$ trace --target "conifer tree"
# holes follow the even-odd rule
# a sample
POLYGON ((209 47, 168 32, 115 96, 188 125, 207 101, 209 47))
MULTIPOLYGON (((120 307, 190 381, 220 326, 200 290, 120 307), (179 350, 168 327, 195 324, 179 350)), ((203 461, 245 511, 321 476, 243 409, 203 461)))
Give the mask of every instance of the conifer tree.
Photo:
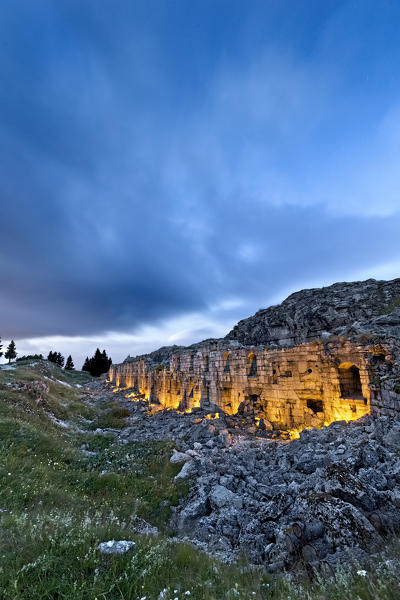
POLYGON ((0 339, 0 358, 3 354, 2 349, 1 336, 0 339))
POLYGON ((4 355, 7 360, 8 358, 10 364, 12 359, 15 359, 17 355, 15 342, 12 339, 4 355))
POLYGON ((48 355, 47 360, 56 364, 61 368, 65 365, 64 364, 65 359, 60 352, 56 352, 50 351, 48 355))
POLYGON ((73 370, 75 369, 71 354, 67 358, 65 366, 65 370, 73 370))
POLYGON ((92 376, 98 377, 108 371, 112 362, 111 358, 108 357, 105 350, 102 352, 97 348, 93 357, 89 359, 88 357, 87 357, 83 366, 82 370, 90 372, 92 376))
POLYGON ((64 356, 62 356, 60 352, 57 352, 56 355, 56 363, 61 369, 64 365, 65 360, 64 356))

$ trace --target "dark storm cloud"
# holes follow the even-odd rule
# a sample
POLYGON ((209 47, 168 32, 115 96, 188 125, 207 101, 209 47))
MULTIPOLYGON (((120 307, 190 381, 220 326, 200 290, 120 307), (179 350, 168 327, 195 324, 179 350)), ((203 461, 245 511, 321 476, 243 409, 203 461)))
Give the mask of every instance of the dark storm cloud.
MULTIPOLYGON (((5 2, 0 9, 0 68, 3 84, 0 91, 0 178, 1 182, 0 255, 0 334, 5 338, 50 335, 86 335, 107 331, 123 331, 191 311, 201 312, 226 298, 240 298, 245 308, 265 304, 282 290, 299 287, 313 281, 343 279, 365 268, 400 259, 399 234, 400 216, 389 194, 383 199, 369 192, 380 187, 382 165, 362 138, 358 150, 347 126, 360 127, 357 102, 345 77, 327 68, 327 42, 346 14, 314 14, 328 32, 319 55, 308 60, 309 49, 296 59, 288 47, 283 53, 265 47, 265 40, 249 43, 248 31, 256 23, 262 2, 248 20, 241 20, 241 3, 192 3, 191 12, 181 3, 151 2, 61 2, 5 2), (338 159, 355 148, 358 153, 350 177, 338 159), (358 177, 366 196, 360 199, 353 192, 358 177), (341 167, 342 180, 332 172, 332 161, 341 167), (345 127, 339 142, 336 133, 339 122, 345 127), (348 100, 345 106, 337 101, 339 96, 348 100), (329 156, 324 160, 322 146, 329 156)), ((390 160, 385 152, 385 181, 396 181, 399 118, 391 105, 389 137, 379 99, 367 110, 379 113, 369 147, 390 150, 390 160)))

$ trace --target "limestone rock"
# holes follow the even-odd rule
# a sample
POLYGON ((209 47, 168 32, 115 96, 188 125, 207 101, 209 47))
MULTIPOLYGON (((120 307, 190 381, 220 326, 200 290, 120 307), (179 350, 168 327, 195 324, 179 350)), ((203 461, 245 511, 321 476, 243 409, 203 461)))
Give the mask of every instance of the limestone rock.
POLYGON ((117 555, 124 554, 134 548, 136 544, 132 541, 122 540, 119 541, 112 540, 98 544, 97 549, 103 554, 115 554, 117 555))
POLYGON ((173 464, 180 464, 185 463, 193 459, 191 455, 181 452, 178 452, 175 448, 169 462, 173 464))
POLYGON ((178 482, 186 479, 194 475, 196 471, 196 468, 193 461, 189 461, 191 462, 185 462, 180 472, 175 476, 174 481, 178 482))
POLYGON ((221 485, 216 485, 211 491, 209 498, 212 507, 217 508, 221 508, 230 505, 235 507, 240 508, 242 503, 241 499, 236 496, 232 491, 225 487, 221 485))

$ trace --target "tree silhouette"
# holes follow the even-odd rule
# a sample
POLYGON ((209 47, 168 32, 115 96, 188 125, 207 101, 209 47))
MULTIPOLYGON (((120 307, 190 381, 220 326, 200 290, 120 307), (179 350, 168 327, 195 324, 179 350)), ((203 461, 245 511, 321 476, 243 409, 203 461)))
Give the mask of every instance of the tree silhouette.
POLYGON ((15 342, 12 339, 4 355, 7 360, 8 358, 10 364, 12 359, 16 358, 17 355, 15 342))
POLYGON ((112 363, 112 359, 107 356, 106 351, 100 352, 99 348, 97 348, 92 358, 87 357, 82 368, 83 371, 88 371, 93 376, 98 377, 108 371, 112 363))
POLYGON ((56 364, 61 368, 64 366, 64 362, 65 360, 63 356, 62 356, 60 352, 56 352, 50 351, 48 355, 47 360, 56 364))
POLYGON ((65 366, 65 370, 75 370, 74 365, 71 354, 67 358, 67 360, 65 366))

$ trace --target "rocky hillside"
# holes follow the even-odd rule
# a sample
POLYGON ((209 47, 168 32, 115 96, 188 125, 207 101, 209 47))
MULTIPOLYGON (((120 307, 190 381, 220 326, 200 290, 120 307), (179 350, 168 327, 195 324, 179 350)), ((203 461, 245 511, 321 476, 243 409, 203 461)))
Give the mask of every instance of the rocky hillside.
POLYGON ((175 478, 175 482, 190 481, 191 490, 173 510, 172 526, 176 539, 184 539, 227 562, 238 561, 244 552, 251 563, 262 565, 270 572, 299 568, 299 561, 320 573, 325 567, 332 573, 338 564, 368 563, 369 557, 384 546, 387 534, 400 532, 399 506, 400 460, 400 422, 386 417, 376 418, 370 415, 353 422, 336 422, 323 429, 304 430, 296 440, 286 443, 277 438, 273 441, 256 427, 245 427, 242 417, 219 414, 218 418, 210 419, 206 412, 197 407, 189 415, 171 410, 154 412, 146 401, 128 402, 122 390, 113 393, 115 399, 131 413, 130 423, 120 435, 124 444, 169 439, 177 445, 170 462, 183 467, 175 478))
POLYGON ((391 281, 379 281, 372 279, 360 282, 336 283, 328 287, 303 290, 291 295, 279 305, 260 310, 254 315, 239 322, 224 339, 233 340, 245 345, 261 345, 287 347, 334 335, 352 338, 362 335, 368 335, 400 338, 400 277, 391 281))
POLYGON ((359 282, 336 283, 328 287, 302 290, 292 294, 280 304, 260 310, 254 315, 242 320, 222 339, 208 339, 187 347, 174 345, 160 348, 148 354, 136 357, 127 356, 125 363, 143 358, 152 366, 168 364, 172 354, 189 349, 195 351, 200 348, 206 348, 211 344, 223 347, 229 344, 241 344, 245 346, 267 346, 273 348, 286 348, 318 339, 328 340, 331 336, 343 336, 356 341, 367 341, 372 338, 390 340, 400 343, 400 278, 389 281, 379 281, 372 279, 359 282))

